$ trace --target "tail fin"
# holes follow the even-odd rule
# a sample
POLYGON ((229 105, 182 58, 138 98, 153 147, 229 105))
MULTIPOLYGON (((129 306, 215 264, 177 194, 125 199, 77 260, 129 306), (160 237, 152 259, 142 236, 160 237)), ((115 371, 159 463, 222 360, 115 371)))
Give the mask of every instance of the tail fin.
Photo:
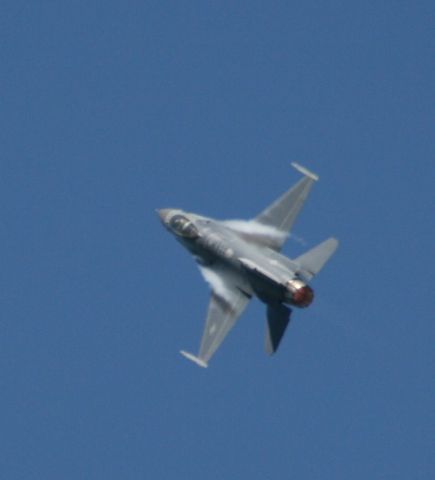
POLYGON ((315 276, 324 266, 337 249, 338 245, 338 240, 334 238, 330 238, 293 260, 293 261, 299 265, 300 267, 299 273, 308 280, 315 276))
POLYGON ((276 352, 287 327, 289 323, 292 310, 289 308, 281 304, 267 304, 267 322, 268 320, 265 342, 265 350, 270 355, 276 352))

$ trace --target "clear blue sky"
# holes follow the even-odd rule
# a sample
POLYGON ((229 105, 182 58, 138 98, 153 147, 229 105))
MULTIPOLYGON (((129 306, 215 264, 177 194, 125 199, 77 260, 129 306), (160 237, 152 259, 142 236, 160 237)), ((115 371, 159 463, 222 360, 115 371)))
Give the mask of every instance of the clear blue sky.
MULTIPOLYGON (((435 479, 435 306, 433 286, 434 257, 435 105, 435 6, 433 1, 341 2, 208 2, 122 1, 91 2, 17 1, 3 1, 0 10, 1 153, 0 172, 1 222, 0 333, 0 477, 6 479, 269 479, 435 479), (290 161, 304 164, 321 176, 294 230, 309 248, 332 234, 342 241, 338 253, 314 283, 317 297, 311 309, 297 312, 277 355, 269 359, 263 352, 264 306, 253 302, 206 371, 198 368, 177 354, 180 348, 195 351, 200 341, 209 293, 193 262, 160 225, 154 208, 178 207, 220 218, 250 218, 298 179, 290 161)), ((284 250, 290 256, 299 254, 304 247, 291 239, 284 250)))

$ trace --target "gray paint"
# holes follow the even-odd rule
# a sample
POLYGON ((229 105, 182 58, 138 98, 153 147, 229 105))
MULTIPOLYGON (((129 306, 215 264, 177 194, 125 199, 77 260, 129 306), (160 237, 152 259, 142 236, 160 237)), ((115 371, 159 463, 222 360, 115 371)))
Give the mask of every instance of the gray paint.
POLYGON ((318 273, 338 247, 338 240, 331 238, 297 258, 292 260, 279 253, 314 183, 319 177, 298 165, 292 165, 305 176, 262 212, 252 221, 220 221, 177 209, 164 209, 158 210, 162 223, 195 258, 205 279, 210 284, 212 291, 203 335, 197 356, 184 352, 180 353, 205 368, 209 361, 244 310, 251 297, 255 295, 267 305, 266 351, 271 354, 276 351, 288 324, 292 310, 286 306, 304 308, 312 302, 313 292, 307 282, 318 273))

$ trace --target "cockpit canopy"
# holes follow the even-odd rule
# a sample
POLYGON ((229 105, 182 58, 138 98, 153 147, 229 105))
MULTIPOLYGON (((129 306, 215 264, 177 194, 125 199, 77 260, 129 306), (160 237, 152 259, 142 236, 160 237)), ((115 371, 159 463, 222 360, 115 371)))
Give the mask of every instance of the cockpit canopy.
POLYGON ((193 222, 183 215, 177 214, 170 219, 169 224, 170 227, 174 232, 176 234, 183 237, 193 239, 198 238, 199 234, 198 230, 193 223, 193 222))

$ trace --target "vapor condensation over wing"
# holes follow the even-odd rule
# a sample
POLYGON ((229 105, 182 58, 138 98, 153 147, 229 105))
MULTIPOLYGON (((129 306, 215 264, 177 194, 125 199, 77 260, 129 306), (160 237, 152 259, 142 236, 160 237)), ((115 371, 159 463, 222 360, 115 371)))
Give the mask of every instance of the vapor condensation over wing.
POLYGON ((198 265, 200 271, 203 277, 208 284, 215 293, 229 302, 231 301, 231 296, 226 285, 221 276, 212 269, 204 266, 198 265))
POLYGON ((237 232, 255 236, 268 238, 272 240, 284 242, 288 237, 288 233, 277 228, 259 223, 254 220, 249 221, 241 220, 227 220, 229 221, 221 222, 233 230, 237 232))

